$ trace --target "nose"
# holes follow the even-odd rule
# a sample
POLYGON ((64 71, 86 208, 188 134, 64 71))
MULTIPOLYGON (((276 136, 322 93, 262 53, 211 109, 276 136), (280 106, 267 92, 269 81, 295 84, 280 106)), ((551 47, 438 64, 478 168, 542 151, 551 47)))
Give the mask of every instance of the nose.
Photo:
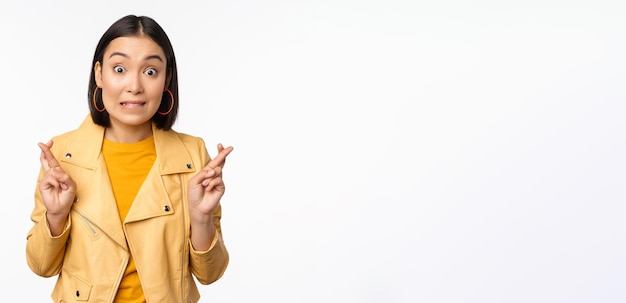
POLYGON ((141 73, 139 74, 129 75, 127 91, 131 93, 136 94, 143 92, 143 87, 141 79, 141 73))

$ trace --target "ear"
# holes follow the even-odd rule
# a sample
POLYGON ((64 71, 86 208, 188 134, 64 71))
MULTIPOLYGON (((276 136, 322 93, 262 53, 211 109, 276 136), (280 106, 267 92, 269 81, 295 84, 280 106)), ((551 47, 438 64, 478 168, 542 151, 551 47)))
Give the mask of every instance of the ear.
POLYGON ((99 61, 97 61, 94 66, 94 73, 96 85, 99 87, 102 87, 102 69, 101 65, 99 61))

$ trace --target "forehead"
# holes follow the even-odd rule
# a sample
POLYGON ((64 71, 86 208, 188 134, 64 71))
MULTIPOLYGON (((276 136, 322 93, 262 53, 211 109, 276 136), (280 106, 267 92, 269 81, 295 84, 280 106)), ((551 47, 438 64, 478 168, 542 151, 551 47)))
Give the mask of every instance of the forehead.
POLYGON ((107 47, 104 53, 104 60, 108 59, 113 53, 121 53, 132 59, 142 59, 150 56, 159 55, 165 61, 165 55, 163 49, 153 40, 147 36, 131 36, 129 37, 119 37, 112 40, 107 47))

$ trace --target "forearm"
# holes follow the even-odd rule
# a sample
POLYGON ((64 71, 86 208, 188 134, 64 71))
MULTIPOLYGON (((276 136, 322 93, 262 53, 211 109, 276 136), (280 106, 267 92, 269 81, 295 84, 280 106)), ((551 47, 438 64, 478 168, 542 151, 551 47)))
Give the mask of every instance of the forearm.
POLYGON ((191 243, 194 250, 199 251, 204 251, 209 250, 213 241, 215 237, 216 230, 211 217, 211 215, 206 218, 192 218, 191 223, 191 243))

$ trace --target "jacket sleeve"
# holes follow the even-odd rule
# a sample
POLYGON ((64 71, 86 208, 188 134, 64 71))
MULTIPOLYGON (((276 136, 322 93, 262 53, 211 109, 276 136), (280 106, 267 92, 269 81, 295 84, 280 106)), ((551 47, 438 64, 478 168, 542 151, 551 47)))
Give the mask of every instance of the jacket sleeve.
POLYGON ((27 262, 32 271, 38 275, 45 277, 50 277, 56 275, 60 272, 65 250, 65 246, 68 238, 71 224, 69 217, 63 232, 58 236, 52 237, 46 217, 46 209, 43 203, 39 190, 39 183, 43 176, 43 169, 41 169, 39 175, 35 192, 35 204, 34 209, 31 214, 31 220, 34 224, 27 234, 26 255, 27 262))
POLYGON ((189 242, 191 271, 200 283, 206 285, 215 282, 224 274, 229 262, 229 255, 223 240, 220 222, 221 216, 221 205, 218 205, 218 207, 213 214, 213 222, 216 229, 215 238, 210 248, 206 251, 198 251, 194 250, 190 240, 189 242))
MULTIPOLYGON (((208 250, 206 251, 195 251, 189 239, 190 263, 191 271, 196 277, 201 284, 206 285, 214 282, 221 278, 227 268, 229 261, 229 255, 223 240, 221 226, 222 208, 220 203, 213 213, 212 219, 215 229, 215 236, 208 250)), ((200 157, 199 161, 203 168, 211 159, 206 148, 205 142, 201 137, 196 142, 200 157)))

